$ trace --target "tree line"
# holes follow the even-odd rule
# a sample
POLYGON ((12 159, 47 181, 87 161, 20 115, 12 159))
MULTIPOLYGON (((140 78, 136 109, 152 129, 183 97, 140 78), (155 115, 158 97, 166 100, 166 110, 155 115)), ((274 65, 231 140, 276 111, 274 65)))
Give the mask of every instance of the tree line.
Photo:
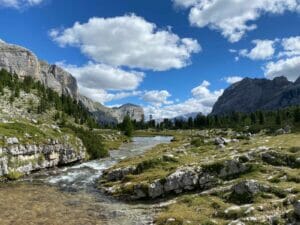
POLYGON ((294 106, 286 108, 272 111, 264 111, 260 110, 255 112, 249 113, 232 112, 228 114, 224 115, 204 115, 200 113, 194 118, 191 117, 186 120, 180 119, 165 119, 161 122, 157 123, 154 119, 147 122, 140 122, 132 121, 133 127, 136 129, 149 129, 149 128, 161 130, 167 129, 171 130, 184 129, 201 129, 224 128, 232 128, 237 130, 241 130, 245 128, 245 127, 249 127, 249 130, 253 132, 257 132, 263 129, 269 129, 270 131, 274 131, 285 126, 289 125, 294 127, 294 129, 300 129, 300 106, 294 106))

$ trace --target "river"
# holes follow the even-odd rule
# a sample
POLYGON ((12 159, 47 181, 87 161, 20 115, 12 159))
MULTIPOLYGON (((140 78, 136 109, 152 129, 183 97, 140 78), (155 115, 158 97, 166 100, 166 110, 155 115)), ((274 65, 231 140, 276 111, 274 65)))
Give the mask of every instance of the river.
POLYGON ((118 150, 110 151, 110 157, 104 159, 91 161, 72 166, 41 171, 16 182, 0 184, 0 225, 7 225, 99 225, 143 225, 152 224, 154 208, 151 204, 142 204, 144 203, 132 204, 122 202, 105 195, 97 190, 96 186, 96 182, 104 170, 114 165, 119 161, 126 158, 141 155, 146 151, 159 144, 170 142, 171 137, 156 136, 158 137, 134 137, 132 143, 124 144, 118 150))

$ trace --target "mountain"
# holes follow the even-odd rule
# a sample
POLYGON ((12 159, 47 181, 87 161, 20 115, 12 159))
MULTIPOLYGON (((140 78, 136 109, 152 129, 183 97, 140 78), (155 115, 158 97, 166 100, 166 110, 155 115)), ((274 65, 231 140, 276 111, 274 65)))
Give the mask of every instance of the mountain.
POLYGON ((121 123, 125 115, 130 115, 130 116, 132 120, 141 121, 144 119, 144 113, 143 109, 139 106, 131 104, 126 104, 119 107, 116 107, 112 108, 106 107, 101 104, 97 102, 95 102, 85 96, 79 95, 79 101, 87 108, 89 112, 91 112, 99 123, 104 124, 114 124, 121 123))
POLYGON ((11 73, 17 74, 21 78, 28 76, 30 76, 41 83, 59 93, 68 95, 79 102, 91 112, 99 123, 104 124, 113 124, 121 122, 125 115, 130 115, 132 119, 139 121, 143 119, 144 112, 142 108, 135 105, 127 104, 118 108, 109 108, 86 97, 81 95, 78 91, 78 87, 76 79, 68 72, 56 65, 51 65, 44 61, 38 59, 36 55, 29 50, 23 47, 6 43, 0 40, 0 69, 4 69, 11 73))
POLYGON ((212 115, 218 115, 227 114, 231 112, 243 112, 247 113, 252 112, 259 110, 274 110, 300 104, 300 78, 294 82, 287 81, 287 78, 282 76, 283 77, 277 77, 272 80, 264 79, 257 79, 246 78, 241 81, 234 84, 224 91, 223 95, 221 96, 215 104, 212 111, 212 115))
POLYGON ((193 112, 191 113, 190 113, 178 116, 172 119, 174 122, 174 120, 178 120, 187 121, 190 117, 194 119, 196 118, 199 113, 200 112, 193 112))

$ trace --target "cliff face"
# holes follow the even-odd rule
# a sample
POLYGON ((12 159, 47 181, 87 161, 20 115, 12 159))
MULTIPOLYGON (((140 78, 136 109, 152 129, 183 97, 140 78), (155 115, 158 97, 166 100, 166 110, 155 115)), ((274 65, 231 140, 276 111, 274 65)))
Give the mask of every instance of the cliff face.
POLYGON ((245 113, 253 112, 259 110, 275 110, 277 109, 300 104, 300 79, 293 83, 289 81, 284 77, 278 77, 272 80, 262 79, 254 79, 246 78, 239 82, 234 84, 224 91, 223 95, 218 99, 213 108, 212 114, 215 115, 227 114, 231 112, 247 112, 245 113))
MULTIPOLYGON (((28 144, 26 145, 18 144, 18 139, 14 138, 17 141, 8 143, 8 146, 4 147, 0 147, 0 176, 15 176, 18 174, 22 175, 29 174, 34 171, 38 170, 62 165, 66 165, 72 163, 84 160, 85 158, 85 149, 80 139, 77 139, 77 150, 67 144, 61 144, 56 140, 51 140, 48 144, 38 145, 32 145, 28 144)), ((16 177, 10 177, 13 178, 18 178, 16 177)))
POLYGON ((109 108, 97 103, 86 97, 82 96, 78 93, 78 88, 76 79, 69 73, 63 69, 55 65, 51 65, 46 62, 39 60, 34 53, 20 46, 8 44, 4 42, 0 41, 0 69, 5 69, 11 73, 15 73, 22 78, 26 76, 30 76, 37 80, 41 81, 43 84, 59 93, 68 95, 81 102, 95 117, 100 124, 115 124, 121 122, 125 115, 129 114, 131 118, 138 121, 142 120, 144 112, 141 107, 134 105, 125 105, 118 108, 109 108))

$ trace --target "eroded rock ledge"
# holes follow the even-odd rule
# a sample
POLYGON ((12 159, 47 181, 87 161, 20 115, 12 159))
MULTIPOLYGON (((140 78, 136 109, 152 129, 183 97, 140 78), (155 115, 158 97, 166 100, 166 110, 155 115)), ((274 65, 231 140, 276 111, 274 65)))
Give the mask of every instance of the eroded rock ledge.
POLYGON ((76 148, 75 148, 69 144, 61 143, 57 140, 49 140, 49 143, 45 144, 24 144, 26 145, 18 144, 14 144, 17 142, 10 142, 13 143, 5 147, 0 147, 0 176, 6 177, 10 179, 16 179, 23 175, 28 174, 34 171, 42 169, 65 165, 76 162, 84 160, 86 156, 85 149, 80 139, 76 139, 76 148))

